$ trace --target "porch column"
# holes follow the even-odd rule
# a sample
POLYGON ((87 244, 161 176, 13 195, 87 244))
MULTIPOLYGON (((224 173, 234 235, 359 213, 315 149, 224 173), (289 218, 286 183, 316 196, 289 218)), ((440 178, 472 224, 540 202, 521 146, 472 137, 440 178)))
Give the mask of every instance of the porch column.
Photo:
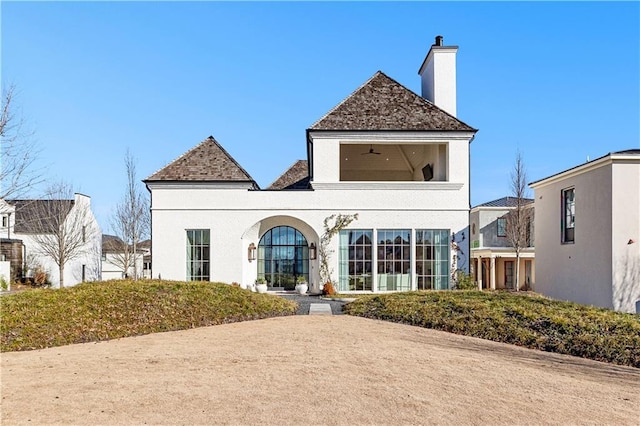
POLYGON ((496 289, 496 285, 495 266, 496 268, 495 261, 495 257, 491 256, 490 276, 490 286, 491 290, 495 290, 496 289))
POLYGON ((482 259, 481 255, 476 259, 477 265, 476 271, 475 271, 479 290, 482 290, 483 286, 482 275, 483 277, 482 259))

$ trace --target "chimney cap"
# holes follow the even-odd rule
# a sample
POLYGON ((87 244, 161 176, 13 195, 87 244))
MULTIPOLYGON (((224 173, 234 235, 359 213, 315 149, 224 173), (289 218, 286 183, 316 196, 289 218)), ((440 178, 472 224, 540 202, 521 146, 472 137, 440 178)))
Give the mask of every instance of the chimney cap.
POLYGON ((435 37, 435 41, 434 46, 442 46, 443 44, 443 36, 439 35, 435 37))

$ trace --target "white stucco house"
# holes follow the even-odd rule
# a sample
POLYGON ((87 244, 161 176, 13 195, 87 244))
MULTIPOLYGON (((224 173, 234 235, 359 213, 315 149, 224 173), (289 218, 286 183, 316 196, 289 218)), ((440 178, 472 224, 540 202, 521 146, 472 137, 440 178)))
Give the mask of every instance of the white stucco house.
MULTIPOLYGON (((64 216, 61 221, 66 230, 66 234, 73 233, 79 237, 73 239, 78 248, 73 253, 65 265, 63 278, 65 287, 72 286, 84 281, 98 280, 100 276, 101 231, 91 208, 91 198, 77 192, 72 199, 56 200, 44 199, 0 200, 0 215, 2 219, 2 244, 12 248, 11 261, 19 260, 17 264, 22 267, 19 275, 23 277, 32 277, 35 270, 39 269, 47 273, 51 287, 60 288, 59 269, 51 256, 47 255, 48 250, 43 247, 42 240, 47 239, 51 248, 54 244, 57 220, 49 217, 60 214, 64 216)), ((66 237, 66 241, 72 240, 66 237)))
POLYGON ((144 260, 150 258, 150 241, 146 240, 139 243, 136 249, 136 256, 133 255, 133 248, 129 246, 129 251, 125 253, 123 247, 125 243, 117 236, 106 234, 102 234, 101 278, 103 281, 115 279, 132 278, 137 271, 138 277, 148 278, 147 273, 147 262, 144 260), (135 261, 136 268, 134 270, 133 263, 135 261), (127 270, 124 269, 128 265, 127 270))
POLYGON ((262 190, 254 180, 212 136, 144 180, 151 194, 153 278, 253 283, 256 278, 265 278, 272 288, 292 289, 297 277, 304 277, 315 292, 321 289, 317 251, 323 231, 323 220, 333 214, 358 214, 359 218, 332 240, 333 254, 328 260, 333 272, 332 279, 340 292, 397 291, 416 289, 446 289, 452 286, 452 268, 469 268, 469 146, 477 130, 456 118, 456 46, 444 46, 439 36, 418 70, 422 80, 422 97, 379 71, 306 130, 307 159, 296 161, 269 187, 262 190), (452 249, 452 240, 457 241, 456 249, 452 249))
POLYGON ((640 313, 640 148, 625 151, 615 152, 530 184, 535 192, 536 291, 554 298, 628 312, 640 313))
MULTIPOLYGON (((475 279, 480 289, 515 289, 516 269, 516 253, 507 236, 508 215, 516 209, 517 199, 513 197, 505 197, 481 204, 472 208, 470 214, 471 256, 471 263, 475 279)), ((530 290, 534 287, 535 279, 535 254, 533 225, 534 211, 534 199, 523 199, 527 213, 525 217, 529 219, 526 246, 521 249, 519 258, 520 266, 520 277, 517 289, 530 290)))

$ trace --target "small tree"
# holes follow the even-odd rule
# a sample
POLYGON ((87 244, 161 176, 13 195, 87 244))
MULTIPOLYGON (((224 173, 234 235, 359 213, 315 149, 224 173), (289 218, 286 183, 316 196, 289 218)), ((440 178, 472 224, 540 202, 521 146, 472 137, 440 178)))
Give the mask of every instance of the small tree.
POLYGON ((41 171, 32 167, 39 153, 38 146, 25 130, 23 120, 15 115, 15 86, 10 86, 2 95, 0 111, 0 199, 15 198, 42 181, 41 171))
POLYGON ((26 228, 37 245, 37 250, 43 255, 52 259, 58 267, 60 288, 64 287, 64 275, 65 265, 70 261, 78 258, 90 252, 91 246, 90 242, 94 237, 97 230, 89 220, 90 212, 88 203, 74 203, 74 194, 70 185, 64 182, 52 183, 46 190, 44 197, 40 200, 29 203, 24 213, 26 228))
POLYGON ((334 251, 331 247, 331 241, 333 237, 355 220, 359 219, 357 213, 355 214, 334 214, 325 218, 323 222, 324 232, 322 236, 321 236, 319 249, 320 265, 319 271, 321 282, 324 284, 328 282, 332 283, 333 268, 330 267, 330 262, 329 260, 334 251))
POLYGON ((111 247, 108 248, 114 253, 112 262, 122 269, 127 275, 132 268, 134 280, 138 278, 138 260, 141 255, 138 251, 139 244, 149 233, 149 205, 147 195, 141 188, 136 176, 136 168, 134 159, 128 149, 125 155, 125 166, 127 178, 127 187, 122 199, 114 211, 111 222, 112 229, 118 238, 110 241, 111 247))
POLYGON ((516 291, 519 291, 520 269, 520 255, 523 248, 527 247, 528 243, 527 239, 530 222, 530 215, 531 211, 527 206, 527 187, 526 183, 527 177, 524 161, 519 150, 516 155, 515 163, 510 175, 510 184, 512 195, 515 200, 515 208, 506 215, 506 237, 516 253, 515 286, 516 291))

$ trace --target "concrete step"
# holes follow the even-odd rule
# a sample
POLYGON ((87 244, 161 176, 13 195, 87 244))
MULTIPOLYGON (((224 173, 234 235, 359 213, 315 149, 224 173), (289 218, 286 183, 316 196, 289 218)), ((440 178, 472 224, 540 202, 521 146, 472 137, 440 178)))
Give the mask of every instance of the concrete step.
POLYGON ((332 315, 331 307, 329 304, 323 303, 311 303, 309 306, 309 315, 332 315))

